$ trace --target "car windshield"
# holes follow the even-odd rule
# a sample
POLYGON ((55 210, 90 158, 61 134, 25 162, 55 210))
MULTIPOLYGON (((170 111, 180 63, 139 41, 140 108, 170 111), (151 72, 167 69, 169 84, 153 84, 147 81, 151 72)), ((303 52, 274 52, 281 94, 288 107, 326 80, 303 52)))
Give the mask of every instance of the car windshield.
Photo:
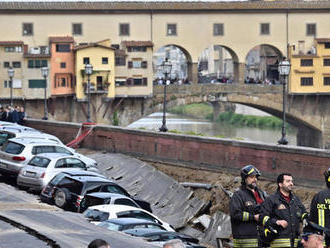
POLYGON ((49 164, 51 160, 43 157, 41 157, 36 156, 30 160, 28 164, 28 165, 33 166, 45 168, 47 168, 47 167, 49 164))
POLYGON ((24 150, 25 146, 17 143, 12 142, 9 142, 5 143, 2 147, 2 151, 7 152, 5 153, 15 154, 19 154, 24 150))
POLYGON ((109 230, 115 231, 119 231, 121 226, 121 225, 109 222, 103 222, 97 225, 108 229, 109 230))
POLYGON ((86 218, 92 221, 102 221, 100 222, 107 220, 109 217, 109 213, 100 211, 99 210, 91 209, 87 209, 83 214, 85 217, 86 218))

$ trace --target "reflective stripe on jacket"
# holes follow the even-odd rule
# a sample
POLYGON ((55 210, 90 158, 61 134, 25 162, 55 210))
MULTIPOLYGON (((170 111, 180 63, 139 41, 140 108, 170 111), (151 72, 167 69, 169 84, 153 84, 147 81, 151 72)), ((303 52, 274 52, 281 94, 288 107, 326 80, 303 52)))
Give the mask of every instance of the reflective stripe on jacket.
MULTIPOLYGON (((270 245, 271 248, 276 248, 289 247, 287 248, 291 247, 291 240, 287 238, 288 239, 276 239, 271 242, 270 245)), ((292 247, 297 247, 298 245, 298 243, 299 239, 294 239, 294 246, 292 247)))
POLYGON ((250 247, 257 248, 258 246, 258 239, 233 239, 234 248, 245 248, 250 247))

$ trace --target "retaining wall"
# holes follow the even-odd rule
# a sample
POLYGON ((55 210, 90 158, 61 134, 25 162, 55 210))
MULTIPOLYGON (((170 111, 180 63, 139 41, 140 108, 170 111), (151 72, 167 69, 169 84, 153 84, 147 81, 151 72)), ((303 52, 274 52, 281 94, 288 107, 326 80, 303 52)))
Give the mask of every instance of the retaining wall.
MULTIPOLYGON (((282 172, 287 172, 292 173, 297 184, 315 186, 319 187, 324 185, 323 172, 330 166, 330 153, 326 150, 302 147, 273 145, 261 143, 232 140, 228 139, 212 138, 166 133, 154 132, 142 130, 136 130, 103 125, 96 125, 90 135, 82 142, 81 147, 97 150, 101 150, 126 154, 134 156, 157 161, 174 163, 179 165, 214 170, 234 172, 238 174, 239 170, 243 165, 250 164, 256 165, 262 172, 263 176, 275 180, 278 174, 282 172)), ((67 143, 75 138, 81 125, 76 123, 58 122, 38 120, 28 120, 27 125, 57 136, 65 143, 67 143)))

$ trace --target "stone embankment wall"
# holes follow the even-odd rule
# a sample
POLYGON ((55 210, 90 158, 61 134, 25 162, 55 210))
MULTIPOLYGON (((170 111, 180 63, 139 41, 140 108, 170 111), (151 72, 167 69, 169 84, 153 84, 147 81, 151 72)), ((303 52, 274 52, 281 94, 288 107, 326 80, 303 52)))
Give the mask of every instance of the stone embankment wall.
MULTIPOLYGON (((323 172, 330 166, 330 152, 320 149, 302 147, 273 145, 261 143, 232 140, 228 139, 212 138, 166 133, 154 132, 142 130, 136 130, 110 126, 100 125, 96 125, 93 129, 92 133, 81 143, 81 147, 112 152, 127 154, 134 156, 161 162, 173 163, 178 165, 211 170, 226 171, 237 173, 242 166, 248 164, 254 164, 260 169, 265 177, 275 181, 277 174, 284 172, 288 172, 293 174, 296 182, 300 185, 308 185, 320 187, 324 185, 323 172)), ((28 120, 27 125, 57 136, 65 143, 67 143, 75 138, 82 124, 73 123, 36 120, 28 120)))

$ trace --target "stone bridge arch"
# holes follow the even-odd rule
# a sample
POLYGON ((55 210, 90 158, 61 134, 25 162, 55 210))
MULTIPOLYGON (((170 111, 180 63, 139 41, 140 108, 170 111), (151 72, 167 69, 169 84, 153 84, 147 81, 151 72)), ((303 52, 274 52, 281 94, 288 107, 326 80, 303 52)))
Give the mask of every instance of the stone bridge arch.
MULTIPOLYGON (((282 85, 231 85, 210 84, 206 85, 171 85, 167 86, 167 107, 186 104, 207 102, 212 103, 215 112, 219 111, 217 108, 219 102, 237 103, 256 108, 278 117, 282 119, 282 85)), ((287 122, 298 128, 297 140, 297 144, 303 146, 318 147, 322 148, 330 146, 327 136, 328 132, 325 123, 324 108, 323 104, 330 105, 330 101, 325 97, 321 100, 314 97, 288 95, 288 104, 286 111, 287 122), (322 104, 315 104, 321 102, 322 104)), ((154 103, 154 112, 162 110, 163 94, 164 87, 158 86, 154 88, 154 95, 153 99, 154 103)))

